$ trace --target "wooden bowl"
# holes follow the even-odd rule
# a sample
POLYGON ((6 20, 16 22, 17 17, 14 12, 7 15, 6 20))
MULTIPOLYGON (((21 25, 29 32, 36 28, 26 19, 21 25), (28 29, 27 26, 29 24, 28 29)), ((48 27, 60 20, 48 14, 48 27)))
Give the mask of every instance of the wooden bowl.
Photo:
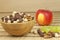
POLYGON ((30 31, 34 25, 34 20, 31 20, 33 21, 29 21, 24 23, 7 23, 1 22, 1 24, 5 30, 7 32, 12 35, 17 36, 21 36, 28 33, 29 31, 30 33, 30 31))

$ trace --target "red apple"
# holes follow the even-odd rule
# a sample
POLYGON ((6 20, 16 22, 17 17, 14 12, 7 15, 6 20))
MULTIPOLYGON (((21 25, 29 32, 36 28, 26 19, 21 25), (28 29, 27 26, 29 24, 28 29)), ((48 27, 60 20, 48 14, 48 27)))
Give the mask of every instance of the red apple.
POLYGON ((36 12, 36 20, 39 25, 49 25, 52 21, 52 15, 53 17, 52 12, 53 11, 48 10, 40 9, 36 12))

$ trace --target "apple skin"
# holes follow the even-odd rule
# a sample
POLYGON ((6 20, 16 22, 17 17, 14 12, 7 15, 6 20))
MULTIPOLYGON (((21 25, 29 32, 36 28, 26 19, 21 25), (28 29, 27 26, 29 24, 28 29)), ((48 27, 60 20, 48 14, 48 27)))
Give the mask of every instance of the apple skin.
POLYGON ((36 15, 36 22, 40 25, 49 25, 52 21, 53 18, 52 11, 48 10, 41 9, 37 10, 36 15))

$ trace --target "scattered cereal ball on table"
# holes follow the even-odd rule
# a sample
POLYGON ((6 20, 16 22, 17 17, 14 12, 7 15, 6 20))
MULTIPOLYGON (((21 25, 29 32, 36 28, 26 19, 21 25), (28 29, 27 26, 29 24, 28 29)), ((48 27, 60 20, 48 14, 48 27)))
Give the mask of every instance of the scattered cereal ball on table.
POLYGON ((57 33, 55 33, 55 37, 59 37, 59 34, 57 33))

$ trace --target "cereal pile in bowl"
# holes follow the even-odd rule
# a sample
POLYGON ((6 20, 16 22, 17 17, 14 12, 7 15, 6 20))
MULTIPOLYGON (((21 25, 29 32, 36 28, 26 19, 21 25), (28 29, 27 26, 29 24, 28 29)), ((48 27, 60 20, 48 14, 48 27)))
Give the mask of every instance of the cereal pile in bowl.
POLYGON ((14 11, 11 15, 2 17, 1 20, 2 18, 2 22, 9 23, 16 23, 27 22, 33 20, 34 18, 31 14, 27 14, 22 12, 18 12, 14 11))

